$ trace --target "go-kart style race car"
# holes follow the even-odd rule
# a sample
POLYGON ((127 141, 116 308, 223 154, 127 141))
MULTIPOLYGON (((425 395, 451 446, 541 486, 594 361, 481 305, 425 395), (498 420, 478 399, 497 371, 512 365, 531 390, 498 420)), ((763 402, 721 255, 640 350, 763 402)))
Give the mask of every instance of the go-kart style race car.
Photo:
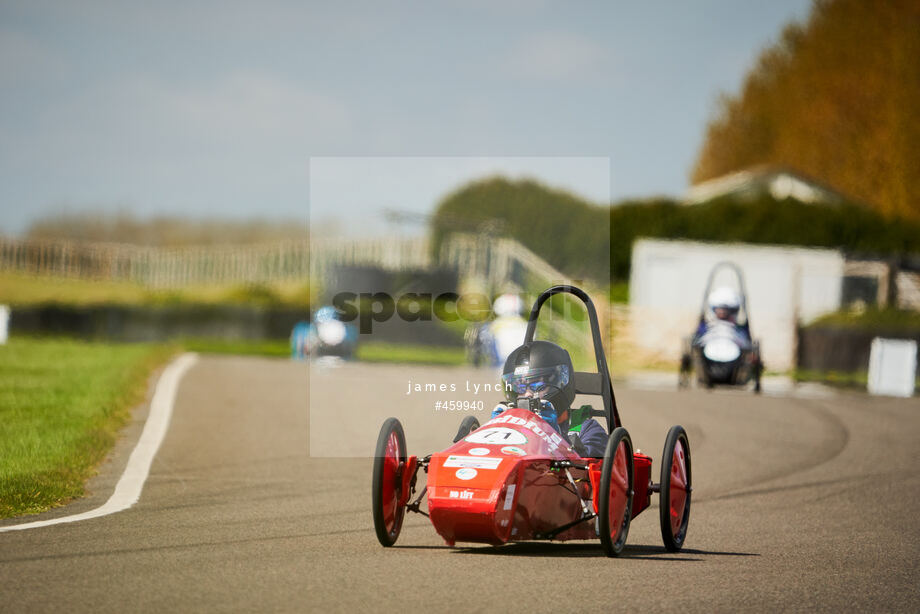
POLYGON ((573 372, 575 393, 601 396, 604 410, 591 409, 592 415, 605 418, 609 436, 603 458, 581 457, 560 433, 522 400, 481 426, 474 416, 464 418, 453 444, 443 451, 420 458, 407 452, 403 428, 396 418, 385 420, 378 438, 373 468, 372 501, 374 524, 378 539, 383 546, 392 546, 398 539, 406 511, 427 515, 436 530, 449 546, 461 541, 499 545, 510 541, 599 539, 607 556, 618 556, 625 544, 631 520, 649 506, 653 492, 659 494, 661 534, 666 548, 675 552, 683 546, 688 528, 692 486, 690 451, 685 429, 674 425, 666 436, 659 483, 651 480, 652 457, 634 452, 630 436, 621 423, 603 349, 596 311, 588 294, 573 286, 552 286, 539 296, 530 313, 524 344, 532 343, 541 306, 554 294, 569 293, 580 299, 588 310, 598 373, 573 372), (427 473, 427 484, 416 497, 420 472, 427 473), (427 496, 427 513, 422 508, 422 500, 427 496))
POLYGON ((329 356, 343 358, 351 358, 357 346, 358 331, 354 323, 343 321, 334 306, 323 306, 316 311, 312 323, 301 322, 294 326, 291 337, 292 358, 303 359, 310 355, 317 357, 329 356))
POLYGON ((468 362, 475 366, 502 366, 512 350, 520 345, 526 331, 527 321, 522 317, 523 309, 523 302, 517 294, 503 294, 494 301, 492 308, 495 318, 485 322, 470 324, 465 333, 464 337, 468 362))
POLYGON ((692 375, 695 371, 697 382, 708 389, 716 385, 744 386, 753 380, 755 393, 761 392, 761 376, 763 369, 760 353, 760 343, 751 336, 745 284, 741 269, 735 264, 727 261, 716 264, 710 273, 704 293, 699 322, 696 330, 692 336, 685 339, 679 373, 679 387, 689 387, 692 375), (717 272, 724 268, 731 270, 736 278, 738 291, 726 286, 712 288, 717 272))

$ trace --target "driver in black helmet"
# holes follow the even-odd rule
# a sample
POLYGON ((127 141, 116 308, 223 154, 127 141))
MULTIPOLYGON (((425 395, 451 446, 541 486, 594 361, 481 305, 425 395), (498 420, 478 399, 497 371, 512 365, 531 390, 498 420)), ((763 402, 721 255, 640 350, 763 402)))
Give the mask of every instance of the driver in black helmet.
POLYGON ((492 411, 493 418, 512 406, 530 409, 538 414, 568 440, 579 455, 586 457, 603 457, 609 434, 592 418, 586 418, 576 424, 570 417, 571 405, 575 398, 574 373, 571 359, 567 351, 555 344, 547 341, 533 341, 515 349, 506 360, 502 377, 508 403, 501 403, 492 411))

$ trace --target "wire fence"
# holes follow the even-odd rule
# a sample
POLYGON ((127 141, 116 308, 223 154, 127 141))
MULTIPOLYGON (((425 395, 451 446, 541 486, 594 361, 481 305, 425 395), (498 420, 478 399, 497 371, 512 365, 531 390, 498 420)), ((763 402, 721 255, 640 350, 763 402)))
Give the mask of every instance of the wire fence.
POLYGON ((427 237, 388 237, 368 239, 314 238, 310 241, 282 241, 265 244, 214 246, 150 247, 104 243, 90 243, 62 240, 32 240, 0 238, 0 270, 19 271, 27 274, 137 283, 151 288, 174 288, 192 285, 212 284, 267 283, 294 280, 323 279, 335 267, 369 266, 391 271, 424 270, 437 266, 455 269, 461 278, 478 278, 492 287, 509 286, 526 289, 528 279, 541 284, 569 282, 566 276, 514 240, 495 237, 486 238, 458 233, 451 236, 441 247, 438 257, 434 257, 427 237))
POLYGON ((1 238, 0 243, 0 270, 10 270, 36 275, 50 275, 74 278, 115 281, 127 281, 157 288, 179 287, 197 284, 224 283, 258 283, 309 278, 309 244, 305 241, 288 241, 262 245, 181 247, 168 248, 60 241, 24 240, 1 238))

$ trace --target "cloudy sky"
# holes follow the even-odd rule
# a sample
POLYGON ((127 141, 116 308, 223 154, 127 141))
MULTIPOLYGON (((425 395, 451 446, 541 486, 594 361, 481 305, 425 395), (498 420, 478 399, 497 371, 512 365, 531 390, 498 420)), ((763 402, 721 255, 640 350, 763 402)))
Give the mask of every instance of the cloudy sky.
MULTIPOLYGON (((0 0, 0 233, 21 233, 35 217, 61 210, 130 211, 142 217, 158 214, 283 219, 306 217, 310 190, 310 161, 337 158, 361 157, 363 193, 373 193, 393 168, 365 162, 373 156, 453 159, 471 156, 514 160, 508 172, 539 175, 594 199, 681 194, 719 92, 736 90, 761 47, 775 41, 784 23, 807 17, 810 0, 710 0, 639 2, 560 2, 556 0, 471 0, 436 2, 123 2, 0 0), (547 158, 583 158, 569 177, 547 171, 547 158), (598 180, 597 158, 607 166, 607 186, 598 180), (528 173, 526 158, 538 160, 528 173)), ((397 189, 380 196, 381 206, 430 207, 438 186, 409 169, 397 189)), ((441 177, 446 192, 481 164, 467 162, 441 177)))

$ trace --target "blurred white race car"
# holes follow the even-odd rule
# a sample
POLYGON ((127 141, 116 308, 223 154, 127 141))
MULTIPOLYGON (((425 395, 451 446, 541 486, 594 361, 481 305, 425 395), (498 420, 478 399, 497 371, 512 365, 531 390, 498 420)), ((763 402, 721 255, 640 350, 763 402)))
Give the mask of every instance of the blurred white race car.
POLYGON ((761 391, 761 375, 763 370, 759 342, 752 338, 743 276, 739 267, 732 262, 721 262, 714 267, 707 282, 699 323, 693 335, 685 340, 681 362, 679 383, 682 388, 690 385, 691 373, 695 372, 698 383, 708 388, 718 385, 744 386, 753 380, 755 393, 761 391), (712 287, 717 271, 722 268, 728 268, 736 275, 737 289, 727 286, 712 287))
POLYGON ((465 338, 468 362, 476 366, 502 366, 511 352, 522 344, 527 328, 527 322, 522 316, 525 304, 517 294, 502 294, 493 302, 492 311, 495 317, 490 321, 472 324, 466 329, 465 338))

